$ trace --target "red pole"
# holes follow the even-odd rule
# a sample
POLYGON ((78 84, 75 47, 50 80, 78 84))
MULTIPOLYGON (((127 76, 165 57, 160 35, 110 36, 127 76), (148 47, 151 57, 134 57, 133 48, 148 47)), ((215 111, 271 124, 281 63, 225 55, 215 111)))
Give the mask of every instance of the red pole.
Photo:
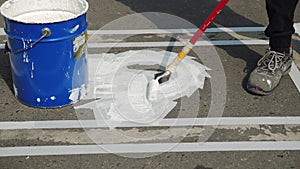
POLYGON ((191 44, 194 45, 195 45, 195 44, 199 38, 200 38, 207 28, 213 21, 216 17, 222 10, 228 2, 230 0, 221 0, 217 6, 205 21, 194 35, 190 41, 191 44))

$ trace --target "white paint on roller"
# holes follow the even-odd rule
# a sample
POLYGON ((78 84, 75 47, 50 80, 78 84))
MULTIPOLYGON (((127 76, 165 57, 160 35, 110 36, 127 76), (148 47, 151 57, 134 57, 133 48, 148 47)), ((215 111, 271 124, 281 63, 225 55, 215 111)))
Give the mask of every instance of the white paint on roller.
MULTIPOLYGON (((205 78, 210 77, 206 71, 206 67, 195 61, 194 61, 192 57, 186 57, 178 67, 176 73, 172 74, 169 81, 160 85, 159 90, 158 99, 154 101, 147 100, 146 94, 149 81, 153 80, 156 70, 143 70, 129 69, 128 66, 139 65, 162 65, 162 61, 166 59, 165 57, 169 57, 168 62, 170 62, 178 55, 175 53, 164 51, 139 50, 115 54, 100 54, 97 58, 93 57, 93 59, 88 61, 89 64, 89 72, 94 72, 94 79, 89 80, 94 88, 88 91, 95 91, 94 98, 100 98, 103 100, 98 100, 96 106, 98 107, 90 107, 90 109, 97 110, 97 112, 106 116, 105 118, 111 121, 128 121, 140 123, 150 123, 163 118, 178 104, 174 101, 185 96, 190 97, 198 88, 203 89, 205 78), (95 72, 95 68, 90 65, 92 61, 94 66, 96 61, 98 64, 98 68, 95 72)), ((83 105, 75 107, 74 109, 87 108, 83 105)))

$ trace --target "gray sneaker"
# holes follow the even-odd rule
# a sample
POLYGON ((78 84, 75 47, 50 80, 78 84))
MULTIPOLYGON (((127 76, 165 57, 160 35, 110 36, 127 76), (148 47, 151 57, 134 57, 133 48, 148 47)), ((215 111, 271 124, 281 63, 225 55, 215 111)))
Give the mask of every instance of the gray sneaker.
POLYGON ((279 84, 280 80, 284 75, 288 74, 291 68, 292 58, 292 51, 291 54, 285 54, 277 52, 271 50, 267 50, 266 54, 258 61, 257 66, 252 72, 249 77, 247 87, 248 91, 249 91, 255 94, 263 95, 267 95, 274 91, 275 89, 279 84))

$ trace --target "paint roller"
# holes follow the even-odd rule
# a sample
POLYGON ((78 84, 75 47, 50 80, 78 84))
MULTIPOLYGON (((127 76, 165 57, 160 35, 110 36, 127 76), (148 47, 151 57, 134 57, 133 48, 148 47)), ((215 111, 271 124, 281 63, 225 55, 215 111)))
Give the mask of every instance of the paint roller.
POLYGON ((149 82, 147 86, 147 91, 146 95, 148 100, 153 101, 157 100, 158 96, 159 86, 161 82, 162 79, 169 79, 170 75, 176 71, 176 69, 181 62, 191 50, 195 44, 205 31, 207 28, 213 21, 216 17, 222 10, 228 2, 230 0, 221 0, 213 11, 208 17, 191 39, 178 54, 176 58, 170 64, 165 67, 165 70, 154 75, 154 79, 149 82))

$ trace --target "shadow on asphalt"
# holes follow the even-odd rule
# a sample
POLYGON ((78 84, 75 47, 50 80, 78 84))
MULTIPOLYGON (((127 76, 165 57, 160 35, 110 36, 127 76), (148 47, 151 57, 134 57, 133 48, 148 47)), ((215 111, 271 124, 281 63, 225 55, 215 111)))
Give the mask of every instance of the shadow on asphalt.
POLYGON ((0 79, 3 79, 6 83, 10 90, 13 92, 13 84, 12 80, 11 71, 10 63, 8 54, 5 54, 4 50, 0 50, 0 75, 1 75, 0 79))
POLYGON ((209 168, 202 166, 196 166, 195 169, 211 169, 213 168, 209 168))
MULTIPOLYGON (((198 27, 204 22, 206 18, 213 10, 217 6, 218 2, 216 1, 207 1, 191 0, 187 1, 179 0, 174 0, 163 1, 159 0, 143 1, 131 0, 116 0, 128 6, 134 11, 138 13, 147 12, 160 12, 169 14, 177 16, 182 18, 190 22, 198 27)), ((226 51, 230 56, 244 60, 246 63, 246 67, 241 69, 247 74, 241 83, 241 84, 246 91, 246 84, 251 71, 255 68, 257 62, 261 56, 261 53, 256 53, 258 52, 252 50, 245 45, 238 47, 238 52, 235 48, 223 46, 217 46, 226 51)), ((223 10, 217 17, 212 24, 213 27, 219 26, 226 27, 232 27, 238 25, 245 27, 249 26, 253 27, 254 26, 260 27, 264 26, 237 13, 231 9, 227 5, 223 10)), ((147 17, 153 24, 159 25, 158 21, 147 17)))

